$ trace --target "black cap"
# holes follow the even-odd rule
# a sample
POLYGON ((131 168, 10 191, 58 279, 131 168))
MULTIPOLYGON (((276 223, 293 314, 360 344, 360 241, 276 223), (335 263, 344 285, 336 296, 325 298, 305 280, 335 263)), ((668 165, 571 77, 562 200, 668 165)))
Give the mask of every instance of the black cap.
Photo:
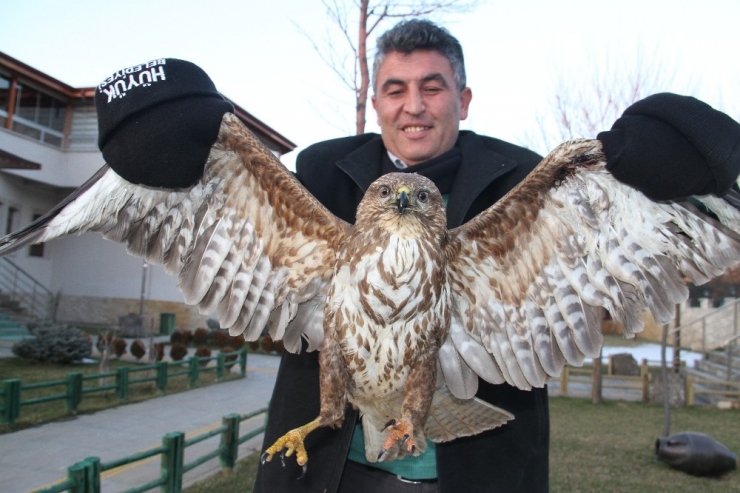
POLYGON ((129 182, 155 187, 172 188, 183 188, 191 186, 200 178, 211 147, 216 140, 224 112, 233 112, 233 106, 218 93, 212 81, 202 69, 193 63, 176 59, 158 59, 117 71, 97 87, 95 102, 98 115, 98 145, 108 165, 118 174, 129 182))

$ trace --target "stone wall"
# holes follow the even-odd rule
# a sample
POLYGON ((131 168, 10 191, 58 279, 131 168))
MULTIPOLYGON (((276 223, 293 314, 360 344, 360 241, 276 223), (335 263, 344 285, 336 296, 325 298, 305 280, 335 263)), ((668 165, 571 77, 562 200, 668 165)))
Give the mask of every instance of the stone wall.
MULTIPOLYGON (((735 327, 736 321, 735 308, 727 306, 736 299, 726 299, 724 305, 728 308, 722 309, 715 308, 710 299, 701 299, 699 307, 691 307, 688 302, 681 305, 681 324, 684 328, 681 335, 681 347, 701 352, 706 340, 706 350, 711 350, 719 347, 740 329, 735 327), (702 317, 706 317, 703 323, 702 317)), ((660 343, 662 336, 662 327, 656 323, 650 314, 645 313, 645 329, 635 337, 653 342, 660 343)), ((740 306, 737 306, 737 323, 740 324, 740 306)), ((669 336, 669 346, 673 341, 673 336, 669 336)), ((674 326, 672 322, 669 326, 672 330, 674 326)))
MULTIPOLYGON (((140 299, 75 296, 60 294, 56 314, 56 320, 61 323, 65 323, 89 326, 110 327, 117 327, 119 323, 119 318, 132 313, 139 314, 140 299)), ((180 302, 149 300, 144 300, 143 321, 145 326, 158 331, 160 327, 160 314, 165 313, 171 313, 175 315, 175 328, 193 330, 199 327, 206 327, 207 316, 199 315, 197 307, 180 302)))

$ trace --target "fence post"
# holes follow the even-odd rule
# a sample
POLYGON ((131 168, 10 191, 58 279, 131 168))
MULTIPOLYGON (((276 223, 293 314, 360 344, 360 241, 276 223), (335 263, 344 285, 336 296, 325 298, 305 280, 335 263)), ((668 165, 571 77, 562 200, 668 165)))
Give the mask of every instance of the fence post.
POLYGON ((71 493, 100 493, 100 459, 97 457, 89 457, 68 467, 67 478, 72 481, 73 485, 67 490, 71 493))
POLYGON ((78 372, 69 372, 67 378, 67 392, 66 405, 67 411, 76 414, 77 409, 82 399, 82 373, 78 372))
POLYGON ((217 381, 221 382, 224 381, 225 375, 225 355, 220 351, 217 357, 217 370, 216 368, 217 381))
POLYGON ((199 363, 200 358, 198 356, 194 356, 189 358, 189 387, 194 388, 198 386, 199 373, 200 361, 199 363))
POLYGON ((21 379, 8 379, 3 381, 3 413, 2 417, 3 423, 12 424, 19 416, 20 412, 21 390, 21 379))
POLYGON ((88 457, 82 462, 86 463, 85 473, 86 477, 86 486, 85 493, 100 493, 101 489, 100 482, 101 469, 99 457, 88 457))
POLYGON ((164 395, 166 389, 168 377, 168 362, 160 361, 156 363, 157 378, 156 383, 157 389, 160 395, 164 395))
POLYGON ((161 493, 180 493, 182 488, 183 463, 184 447, 184 434, 181 432, 174 432, 164 435, 163 440, 163 446, 165 450, 161 455, 161 473, 164 483, 161 487, 161 493))
POLYGON ((120 400, 125 402, 128 398, 129 382, 129 367, 120 367, 117 369, 116 380, 117 390, 118 396, 120 400))
POLYGON ((247 351, 246 348, 242 348, 241 350, 240 348, 239 360, 241 375, 242 377, 246 376, 247 355, 247 351))
POLYGON ((685 382, 686 387, 685 391, 686 397, 686 406, 690 406, 694 405, 695 396, 694 395, 694 377, 690 375, 686 377, 686 384, 685 382))
POLYGON ((648 359, 642 359, 641 369, 642 385, 642 398, 643 402, 649 402, 649 391, 650 375, 648 367, 648 359))
POLYGON ((569 366, 564 366, 561 373, 560 386, 560 394, 564 396, 568 396, 568 386, 569 370, 569 366))
POLYGON ((234 467, 237 459, 239 442, 239 436, 240 416, 237 414, 230 414, 222 418, 222 424, 226 426, 226 430, 222 432, 221 436, 220 453, 220 463, 222 468, 227 468, 230 472, 234 467))
POLYGON ((87 477, 87 470, 86 461, 80 461, 68 467, 67 478, 73 482, 73 486, 68 491, 71 493, 86 493, 85 485, 87 477))

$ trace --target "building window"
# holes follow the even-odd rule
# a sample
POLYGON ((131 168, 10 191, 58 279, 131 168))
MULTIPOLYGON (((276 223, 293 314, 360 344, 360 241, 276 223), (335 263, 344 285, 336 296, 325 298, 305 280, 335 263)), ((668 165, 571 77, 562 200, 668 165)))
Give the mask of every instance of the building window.
POLYGON ((11 84, 10 79, 4 76, 0 75, 0 128, 4 128, 8 117, 10 84, 11 84))
POLYGON ((65 103, 30 87, 20 84, 16 84, 16 104, 12 122, 12 130, 27 136, 58 147, 62 146, 64 137, 63 132, 66 113, 66 107, 65 103))
POLYGON ((7 211, 5 229, 5 235, 12 233, 16 229, 16 224, 18 221, 19 213, 19 209, 12 206, 8 206, 7 211))
MULTIPOLYGON (((29 247, 29 256, 34 257, 44 257, 44 243, 37 243, 39 244, 34 244, 29 247)), ((34 221, 41 217, 43 214, 34 214, 33 219, 34 221)))

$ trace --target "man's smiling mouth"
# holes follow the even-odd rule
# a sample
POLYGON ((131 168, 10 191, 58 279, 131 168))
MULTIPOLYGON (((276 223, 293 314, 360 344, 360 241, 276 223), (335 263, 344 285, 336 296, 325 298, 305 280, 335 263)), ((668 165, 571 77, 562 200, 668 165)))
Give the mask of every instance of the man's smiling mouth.
POLYGON ((429 126, 409 126, 409 127, 402 128, 404 132, 409 133, 415 132, 419 132, 431 129, 433 127, 429 126))

